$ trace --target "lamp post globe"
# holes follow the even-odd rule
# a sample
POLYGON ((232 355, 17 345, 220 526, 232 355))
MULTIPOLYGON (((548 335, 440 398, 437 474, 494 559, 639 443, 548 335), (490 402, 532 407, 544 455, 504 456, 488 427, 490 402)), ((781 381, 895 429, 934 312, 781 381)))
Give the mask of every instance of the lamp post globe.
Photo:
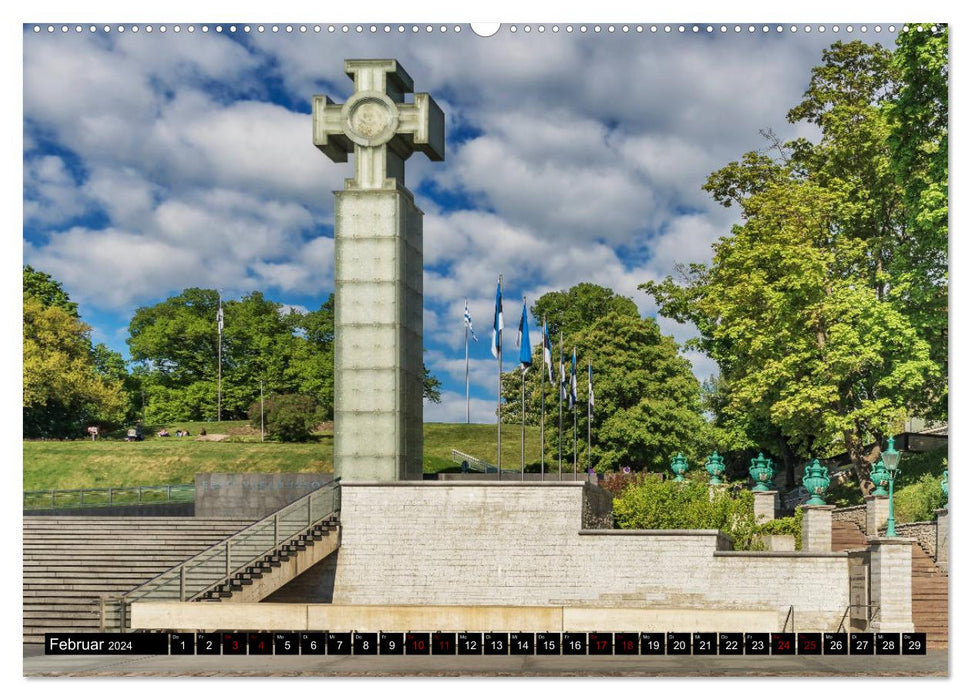
POLYGON ((894 448, 894 439, 891 435, 888 439, 888 448, 881 453, 881 458, 887 470, 889 477, 889 510, 886 534, 887 537, 896 537, 894 514, 894 504, 893 499, 894 485, 894 481, 898 473, 900 457, 900 453, 894 448))

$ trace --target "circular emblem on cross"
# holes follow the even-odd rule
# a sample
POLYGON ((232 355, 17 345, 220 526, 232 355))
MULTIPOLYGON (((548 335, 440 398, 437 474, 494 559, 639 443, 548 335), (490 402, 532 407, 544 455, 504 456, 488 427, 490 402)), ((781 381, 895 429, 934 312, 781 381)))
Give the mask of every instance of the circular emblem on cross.
POLYGON ((344 132, 350 140, 359 145, 369 147, 380 146, 391 140, 395 134, 399 121, 397 105, 385 94, 377 91, 363 91, 353 94, 344 105, 341 111, 344 132))

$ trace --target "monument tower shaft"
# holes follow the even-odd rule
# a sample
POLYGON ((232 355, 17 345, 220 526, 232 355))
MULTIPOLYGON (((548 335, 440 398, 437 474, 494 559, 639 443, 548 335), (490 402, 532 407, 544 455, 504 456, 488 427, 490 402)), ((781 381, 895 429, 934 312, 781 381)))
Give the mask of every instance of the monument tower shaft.
POLYGON ((422 332, 422 215, 404 181, 404 163, 413 152, 420 151, 436 162, 444 159, 444 114, 429 94, 414 94, 414 102, 405 102, 405 95, 413 92, 413 81, 395 60, 345 60, 345 73, 354 80, 355 91, 343 106, 322 95, 313 96, 314 145, 335 162, 346 162, 349 152, 354 152, 355 177, 345 180, 345 190, 335 192, 335 474, 346 481, 388 481, 422 479, 422 436, 423 353, 422 332))

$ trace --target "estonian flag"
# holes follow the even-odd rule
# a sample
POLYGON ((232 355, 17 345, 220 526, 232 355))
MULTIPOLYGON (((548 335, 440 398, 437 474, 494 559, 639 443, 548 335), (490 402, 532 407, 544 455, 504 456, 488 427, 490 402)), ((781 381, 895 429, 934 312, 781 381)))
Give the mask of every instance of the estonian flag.
POLYGON ((577 387, 576 364, 576 350, 574 346, 573 354, 571 359, 570 382, 569 409, 573 409, 575 407, 577 400, 577 387))
POLYGON ((559 359, 560 381, 560 400, 562 401, 567 399, 568 393, 568 386, 564 358, 561 351, 559 359))
POLYGON ((548 370, 549 381, 552 387, 554 382, 553 378, 552 357, 552 346, 548 331, 548 327, 544 318, 543 335, 543 350, 545 362, 548 370))
POLYGON ((594 407, 594 393, 593 384, 592 365, 588 362, 588 402, 590 407, 594 407))
POLYGON ((469 331, 473 340, 477 343, 477 338, 472 327, 472 323, 467 299, 466 297, 465 303, 464 320, 465 324, 469 331))
POLYGON ((523 308, 519 326, 519 330, 517 340, 517 346, 520 350, 520 355, 519 359, 522 371, 524 371, 530 367, 532 362, 531 355, 531 347, 529 337, 526 300, 524 296, 523 301, 523 308))
POLYGON ((220 334, 223 330, 224 326, 223 310, 220 304, 217 313, 217 327, 220 334))
POLYGON ((495 305, 494 324, 492 338, 492 344, 491 351, 494 358, 500 358, 502 343, 503 318, 501 290, 501 280, 497 284, 497 288, 495 305))

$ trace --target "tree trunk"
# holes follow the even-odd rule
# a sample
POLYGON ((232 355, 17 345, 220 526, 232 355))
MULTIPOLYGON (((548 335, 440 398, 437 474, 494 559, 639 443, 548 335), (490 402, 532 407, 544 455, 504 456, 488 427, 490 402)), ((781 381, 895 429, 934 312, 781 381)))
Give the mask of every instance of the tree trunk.
POLYGON ((778 440, 786 477, 785 482, 785 486, 788 491, 796 487, 795 476, 795 469, 797 457, 788 444, 784 437, 780 435, 778 440))

